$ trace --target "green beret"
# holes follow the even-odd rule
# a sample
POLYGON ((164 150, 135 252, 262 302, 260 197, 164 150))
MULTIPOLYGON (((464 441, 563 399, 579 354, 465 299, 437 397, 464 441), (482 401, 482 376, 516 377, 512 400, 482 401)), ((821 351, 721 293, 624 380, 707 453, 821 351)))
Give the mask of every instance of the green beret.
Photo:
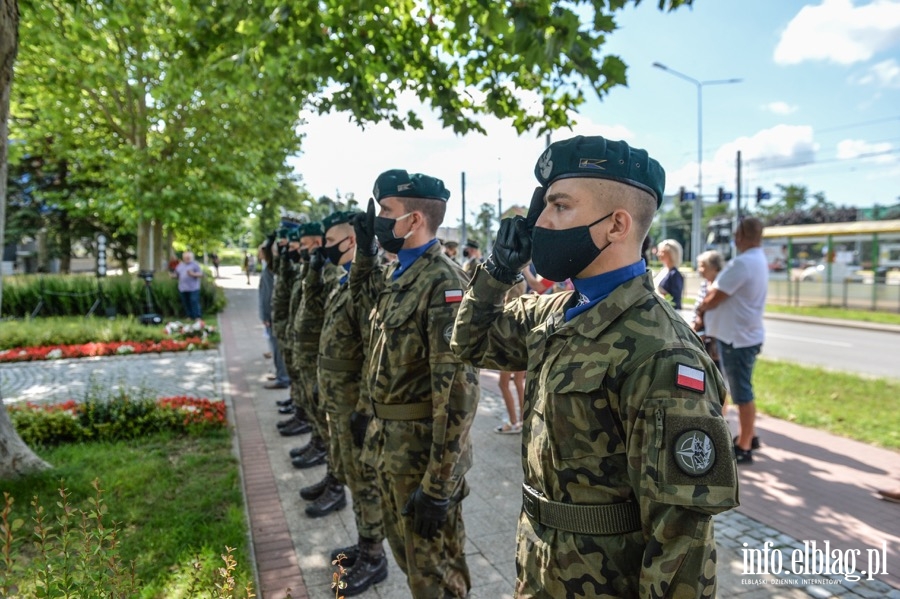
POLYGON ((300 232, 299 228, 293 228, 288 230, 287 237, 288 241, 294 242, 298 242, 300 239, 300 232))
POLYGON ((610 141, 600 136, 576 136, 576 137, 553 143, 542 154, 535 167, 534 174, 543 187, 547 187, 556 180, 564 178, 600 178, 613 180, 633 186, 652 194, 657 199, 657 208, 662 204, 665 182, 665 172, 657 161, 649 157, 648 153, 643 149, 631 148, 625 141, 610 141))
POLYGON ((400 197, 434 199, 446 202, 450 196, 450 192, 446 189, 442 180, 427 175, 416 173, 410 175, 406 170, 394 169, 385 172, 377 177, 373 190, 374 199, 379 202, 385 197, 400 197))
POLYGON ((331 228, 337 225, 351 222, 355 215, 360 214, 360 211, 337 211, 324 218, 322 222, 322 229, 326 232, 331 228))
POLYGON ((300 237, 313 236, 321 236, 325 234, 322 228, 322 223, 318 222, 309 222, 301 224, 297 229, 298 233, 298 241, 300 237))
POLYGON ((277 238, 280 239, 288 239, 289 233, 291 229, 290 229, 286 227, 283 227, 278 230, 277 234, 277 238))

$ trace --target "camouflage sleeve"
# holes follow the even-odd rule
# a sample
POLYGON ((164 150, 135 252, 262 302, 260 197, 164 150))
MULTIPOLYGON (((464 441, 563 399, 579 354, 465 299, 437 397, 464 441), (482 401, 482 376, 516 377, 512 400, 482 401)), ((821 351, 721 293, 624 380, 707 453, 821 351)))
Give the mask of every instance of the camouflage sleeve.
POLYGON ((458 486, 460 477, 471 467, 471 447, 470 428, 475 416, 480 394, 477 372, 472 366, 463 364, 450 348, 450 340, 460 303, 448 300, 447 292, 462 291, 462 281, 448 281, 434 287, 427 312, 426 332, 427 336, 433 407, 432 442, 429 460, 422 482, 422 489, 429 495, 440 498, 448 498, 458 486))
MULTIPOLYGON (((312 269, 308 269, 302 283, 302 297, 307 299, 303 305, 303 313, 298 323, 309 320, 313 320, 320 322, 324 319, 325 289, 325 278, 321 272, 312 269)), ((294 327, 301 331, 303 327, 294 327)))
POLYGON ((526 370, 527 366, 527 350, 526 339, 530 326, 532 311, 536 296, 522 296, 504 306, 504 299, 511 286, 497 281, 481 265, 476 270, 475 275, 464 296, 456 321, 451 345, 455 354, 464 361, 479 367, 508 371, 526 370))
POLYGON ((276 281, 276 285, 272 297, 272 314, 273 322, 280 323, 285 323, 288 317, 289 305, 289 299, 293 281, 293 271, 285 265, 288 261, 282 258, 276 281))
POLYGON ((639 501, 643 533, 647 539, 640 579, 640 596, 715 596, 715 544, 711 515, 738 506, 737 474, 731 448, 732 442, 728 426, 721 414, 721 399, 725 394, 724 384, 715 367, 699 348, 682 346, 667 348, 652 355, 629 374, 618 395, 625 431, 631 484, 639 501))
POLYGON ((353 300, 359 305, 359 309, 367 314, 374 308, 379 294, 384 286, 384 271, 377 258, 357 252, 350 273, 348 282, 353 300))

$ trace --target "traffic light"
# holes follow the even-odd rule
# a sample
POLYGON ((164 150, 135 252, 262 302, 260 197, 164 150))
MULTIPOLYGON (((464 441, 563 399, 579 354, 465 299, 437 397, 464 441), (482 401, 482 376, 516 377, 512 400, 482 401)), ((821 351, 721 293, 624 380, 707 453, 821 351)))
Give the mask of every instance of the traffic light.
POLYGON ((759 204, 762 200, 766 200, 770 199, 771 195, 769 192, 764 191, 761 187, 757 187, 756 194, 756 203, 759 204))
POLYGON ((678 198, 679 202, 684 202, 685 200, 685 186, 684 188, 683 186, 679 188, 678 194, 678 198))
POLYGON ((726 201, 725 192, 723 187, 719 187, 718 190, 718 203, 722 203, 726 201))

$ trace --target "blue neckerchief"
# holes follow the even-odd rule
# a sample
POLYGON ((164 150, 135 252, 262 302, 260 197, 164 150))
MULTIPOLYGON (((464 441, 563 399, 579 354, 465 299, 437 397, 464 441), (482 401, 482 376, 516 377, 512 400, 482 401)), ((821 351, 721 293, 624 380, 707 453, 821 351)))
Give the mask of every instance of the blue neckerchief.
POLYGON ((420 257, 433 245, 437 243, 437 239, 432 239, 431 241, 417 248, 405 249, 401 249, 398 253, 398 258, 399 266, 393 273, 392 277, 394 281, 400 276, 420 257))
POLYGON ((345 274, 341 278, 339 281, 339 285, 344 285, 348 280, 350 271, 352 264, 352 260, 343 265, 343 269, 345 270, 345 274))
POLYGON ((579 295, 578 305, 565 311, 565 321, 567 322, 606 298, 619 286, 628 281, 645 273, 646 265, 643 258, 634 264, 605 273, 584 279, 572 279, 576 291, 579 295))

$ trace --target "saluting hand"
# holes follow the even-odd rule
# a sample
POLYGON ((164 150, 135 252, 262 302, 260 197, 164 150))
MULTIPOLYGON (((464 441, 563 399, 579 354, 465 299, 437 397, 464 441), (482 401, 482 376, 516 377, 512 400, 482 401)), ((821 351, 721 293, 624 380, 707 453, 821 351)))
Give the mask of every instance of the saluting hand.
POLYGON ((310 254, 309 268, 316 272, 320 272, 324 267, 327 260, 323 247, 316 247, 310 254))
POLYGON ((377 256, 377 246, 375 240, 375 201, 370 197, 366 213, 361 213, 356 216, 353 221, 353 225, 356 236, 358 250, 362 255, 369 256, 377 256))
POLYGON ((485 265, 486 270, 497 280, 504 283, 512 284, 521 280, 522 276, 520 272, 525 265, 530 261, 532 247, 531 232, 526 219, 520 216, 502 220, 491 255, 485 265))

